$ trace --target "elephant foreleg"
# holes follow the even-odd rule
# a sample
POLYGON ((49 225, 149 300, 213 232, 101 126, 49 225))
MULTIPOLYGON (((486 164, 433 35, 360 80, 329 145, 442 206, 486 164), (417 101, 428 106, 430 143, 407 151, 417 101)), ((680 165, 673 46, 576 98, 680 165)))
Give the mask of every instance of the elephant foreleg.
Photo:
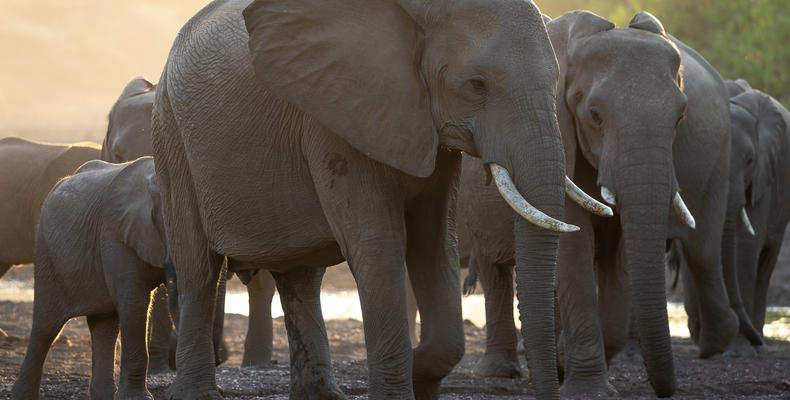
MULTIPOLYGON (((720 250, 717 246, 710 246, 709 243, 702 242, 698 243, 691 243, 684 247, 690 276, 694 282, 694 287, 698 297, 699 311, 699 331, 698 344, 700 348, 700 358, 706 358, 724 351, 735 338, 738 330, 738 321, 737 316, 730 306, 722 274, 720 250)), ((688 282, 684 281, 684 285, 688 282)))
MULTIPOLYGON (((450 223, 455 215, 455 199, 460 169, 460 154, 443 152, 438 157, 436 170, 426 191, 420 194, 408 210, 406 219, 407 241, 406 263, 421 317, 421 328, 420 343, 414 350, 413 382, 415 399, 438 399, 439 385, 464 355, 464 334, 461 309, 460 269, 454 224, 450 223)), ((512 311, 509 317, 512 324, 512 311)))
POLYGON ((265 270, 259 270, 247 285, 249 297, 249 324, 244 346, 244 352, 242 366, 249 366, 262 368, 270 366, 272 352, 273 334, 271 307, 273 297, 275 290, 275 281, 270 272, 265 270))
POLYGON ((326 268, 316 268, 304 267, 281 273, 272 273, 283 307, 290 352, 290 398, 295 399, 307 398, 316 399, 341 399, 345 397, 335 383, 332 375, 328 341, 320 303, 320 285, 326 268))
POLYGON ((228 349, 223 336, 225 308, 225 302, 227 283, 227 261, 223 265, 217 289, 217 293, 216 302, 214 310, 214 320, 212 332, 215 357, 215 364, 218 366, 228 359, 228 349))
MULTIPOLYGON (((757 273, 755 281, 752 310, 752 323, 761 335, 765 322, 767 302, 767 296, 769 287, 770 279, 778 259, 780 251, 780 245, 774 245, 763 250, 757 269, 757 273)), ((782 243, 781 237, 777 243, 782 243)))
MULTIPOLYGON (((597 274, 598 282, 598 297, 606 360, 608 364, 611 360, 625 345, 629 338, 630 315, 632 308, 629 280, 622 255, 623 247, 623 241, 621 236, 616 249, 600 252, 597 274)), ((616 238, 613 234, 607 237, 616 238)))
POLYGON ((565 357, 561 393, 566 396, 579 394, 590 395, 610 395, 617 393, 607 380, 607 367, 605 358, 601 324, 599 319, 594 266, 594 248, 593 225, 586 212, 574 204, 566 204, 566 219, 581 228, 580 232, 561 235, 558 265, 558 293, 561 320, 563 353, 565 357))
POLYGON ((115 351, 119 328, 118 314, 114 313, 110 315, 94 316, 88 316, 87 321, 91 336, 92 356, 92 372, 90 382, 90 395, 92 399, 112 399, 116 391, 116 387, 114 378, 115 358, 115 351))

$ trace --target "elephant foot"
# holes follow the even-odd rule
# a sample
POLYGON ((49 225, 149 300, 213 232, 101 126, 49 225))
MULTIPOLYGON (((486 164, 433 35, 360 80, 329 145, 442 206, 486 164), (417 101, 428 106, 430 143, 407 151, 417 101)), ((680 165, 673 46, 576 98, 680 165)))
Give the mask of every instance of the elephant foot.
POLYGON ((731 357, 748 358, 755 357, 757 354, 755 347, 751 345, 751 343, 743 334, 739 334, 724 353, 725 356, 731 357))
POLYGON ((215 365, 218 366, 227 361, 229 353, 228 347, 223 337, 217 349, 215 349, 215 365))
POLYGON ((167 373, 171 371, 169 360, 169 354, 166 353, 162 354, 154 354, 152 353, 149 358, 148 375, 155 375, 165 373, 167 373))
POLYGON ((618 397, 618 391, 604 378, 601 380, 590 381, 574 380, 566 380, 560 388, 560 393, 561 397, 577 397, 581 398, 600 397, 618 397))
POLYGON ((241 366, 245 368, 264 369, 269 369, 273 367, 274 363, 271 362, 271 351, 265 352, 245 351, 242 362, 241 366), (260 354, 268 354, 262 357, 260 354))
POLYGON ((441 382, 441 378, 436 380, 417 380, 413 381, 413 388, 415 400, 435 400, 439 398, 439 390, 441 382))
POLYGON ((144 388, 143 389, 129 390, 119 389, 115 395, 113 399, 116 400, 154 400, 154 398, 150 392, 144 388))
POLYGON ((182 384, 175 380, 166 391, 166 399, 171 400, 222 400, 220 393, 214 382, 208 384, 204 383, 191 383, 182 384))
POLYGON ((733 341, 737 334, 739 327, 737 316, 731 309, 726 318, 722 318, 720 325, 710 329, 703 328, 700 333, 699 341, 700 353, 699 357, 705 359, 717 354, 724 353, 733 341))
POLYGON ((503 355, 491 354, 492 355, 486 354, 477 364, 474 370, 474 375, 481 377, 498 377, 515 379, 523 376, 519 361, 503 355))

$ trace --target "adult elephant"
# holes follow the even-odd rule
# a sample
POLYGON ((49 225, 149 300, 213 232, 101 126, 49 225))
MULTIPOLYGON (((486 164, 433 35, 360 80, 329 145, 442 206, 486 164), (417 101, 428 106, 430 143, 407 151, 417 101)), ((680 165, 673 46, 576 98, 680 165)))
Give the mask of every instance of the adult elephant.
POLYGON ((463 335, 453 215, 462 151, 482 157, 504 193, 525 218, 515 221, 517 263, 529 360, 538 397, 557 397, 553 328, 553 284, 559 234, 575 228, 561 222, 565 181, 561 142, 555 111, 557 65, 539 12, 533 3, 513 0, 452 2, 272 0, 212 2, 185 25, 176 39, 157 90, 153 119, 153 148, 164 201, 168 239, 177 274, 180 304, 178 374, 168 391, 171 398, 218 398, 208 333, 222 254, 228 257, 231 272, 263 267, 272 271, 284 307, 291 351, 291 397, 342 398, 330 372, 327 340, 319 303, 319 287, 325 266, 347 259, 359 287, 368 353, 370 397, 437 398, 439 384, 463 355, 463 335), (423 317, 420 345, 412 352, 407 331, 404 261, 423 317))
MULTIPOLYGON (((728 284, 731 294, 730 299, 743 300, 733 305, 744 314, 738 314, 742 321, 741 336, 754 346, 762 346, 762 330, 765 321, 766 299, 769 281, 777 260, 783 240, 786 225, 790 220, 790 209, 787 205, 790 200, 790 177, 783 172, 790 170, 790 112, 771 96, 752 88, 745 80, 727 81, 730 98, 730 110, 732 129, 730 204, 727 221, 732 228, 725 231, 723 242, 725 254, 725 278, 729 274, 728 284)), ((737 349, 743 349, 746 340, 741 340, 737 349)))
POLYGON ((636 15, 627 29, 614 29, 614 24, 588 12, 569 12, 547 25, 560 65, 558 111, 566 158, 566 169, 585 191, 600 187, 601 198, 616 207, 618 218, 606 221, 584 213, 573 204, 566 204, 566 216, 583 230, 561 238, 558 293, 564 351, 564 394, 614 392, 607 380, 607 363, 626 343, 632 302, 647 373, 658 397, 672 396, 676 386, 666 307, 664 257, 667 239, 680 241, 689 264, 688 285, 703 289, 693 306, 697 320, 697 336, 702 358, 722 352, 735 336, 738 320, 729 305, 722 274, 720 245, 705 239, 722 234, 727 203, 730 134, 726 90, 720 76, 698 53, 666 33, 659 20, 645 12, 636 15))
POLYGON ((72 173, 85 162, 99 158, 101 149, 98 144, 86 142, 70 144, 58 144, 38 142, 14 137, 0 139, 0 170, 5 171, 0 176, 0 215, 4 221, 0 228, 0 278, 14 265, 32 263, 34 259, 34 240, 42 205, 47 195, 58 180, 72 173))
MULTIPOLYGON (((705 238, 721 237, 727 204, 729 140, 728 114, 724 85, 717 73, 694 51, 665 33, 660 21, 648 13, 637 14, 627 29, 614 29, 614 24, 586 11, 570 12, 546 24, 560 63, 558 109, 566 159, 566 168, 586 191, 600 186, 602 198, 617 207, 619 218, 610 221, 583 213, 573 204, 566 205, 566 216, 584 230, 561 238, 558 295, 562 329, 564 394, 613 392, 606 379, 607 364, 626 342, 632 297, 648 374, 658 396, 669 396, 676 390, 664 291, 664 250, 668 239, 685 245, 685 257, 692 260, 689 284, 706 289, 694 305, 705 310, 698 318, 695 332, 703 357, 723 351, 735 334, 737 324, 734 312, 730 309, 721 270, 721 248, 705 238), (701 222, 697 225, 688 209, 695 210, 701 222), (669 215, 670 203, 679 216, 669 215)), ((471 240, 470 267, 477 271, 486 293, 487 351, 476 372, 483 375, 512 376, 518 374, 511 301, 512 290, 508 256, 510 243, 501 229, 502 210, 479 176, 461 196, 461 210, 466 206, 471 240)))

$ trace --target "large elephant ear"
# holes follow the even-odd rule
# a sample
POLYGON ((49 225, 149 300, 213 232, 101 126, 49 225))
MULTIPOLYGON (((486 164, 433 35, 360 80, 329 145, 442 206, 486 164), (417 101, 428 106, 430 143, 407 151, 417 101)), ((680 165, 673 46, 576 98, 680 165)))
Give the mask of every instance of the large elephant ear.
POLYGON ((770 96, 756 90, 751 90, 757 98, 759 107, 756 137, 754 176, 752 181, 751 198, 751 205, 755 203, 770 191, 775 182, 775 178, 778 173, 779 156, 784 150, 782 148, 788 128, 787 123, 783 115, 783 107, 770 96))
POLYGON ((113 181, 108 192, 107 201, 108 213, 104 215, 116 225, 119 238, 125 245, 134 250, 138 257, 150 265, 164 268, 168 262, 168 257, 161 217, 161 200, 154 169, 154 163, 152 157, 143 157, 125 166, 113 181))
POLYGON ((249 36, 249 46, 257 78, 277 96, 295 105, 369 157, 415 176, 426 177, 432 173, 438 146, 438 136, 433 121, 428 92, 419 72, 422 47, 422 30, 403 8, 391 0, 256 0, 244 10, 243 14, 249 36))
POLYGON ((562 15, 546 24, 549 35, 556 55, 560 70, 558 88, 557 104, 558 120, 562 136, 566 160, 566 172, 572 179, 574 174, 577 146, 576 127, 574 115, 566 102, 567 98, 566 87, 569 49, 576 41, 599 32, 607 31, 616 28, 613 23, 599 16, 587 11, 572 11, 562 15))

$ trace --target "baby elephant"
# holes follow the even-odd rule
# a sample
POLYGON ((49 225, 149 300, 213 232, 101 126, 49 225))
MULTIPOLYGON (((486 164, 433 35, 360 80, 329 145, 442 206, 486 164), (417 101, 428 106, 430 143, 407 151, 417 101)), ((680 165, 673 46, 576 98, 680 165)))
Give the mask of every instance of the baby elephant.
POLYGON ((146 348, 147 315, 151 291, 165 280, 165 266, 169 264, 164 235, 161 202, 152 157, 144 157, 130 163, 112 164, 97 160, 86 163, 72 176, 62 179, 51 191, 43 205, 35 248, 34 316, 28 349, 12 393, 14 399, 37 399, 44 362, 48 351, 68 319, 86 315, 92 342, 92 373, 89 392, 93 399, 153 398, 146 388, 148 354, 146 348), (122 349, 119 387, 117 394, 114 379, 115 345, 120 323, 122 349))

